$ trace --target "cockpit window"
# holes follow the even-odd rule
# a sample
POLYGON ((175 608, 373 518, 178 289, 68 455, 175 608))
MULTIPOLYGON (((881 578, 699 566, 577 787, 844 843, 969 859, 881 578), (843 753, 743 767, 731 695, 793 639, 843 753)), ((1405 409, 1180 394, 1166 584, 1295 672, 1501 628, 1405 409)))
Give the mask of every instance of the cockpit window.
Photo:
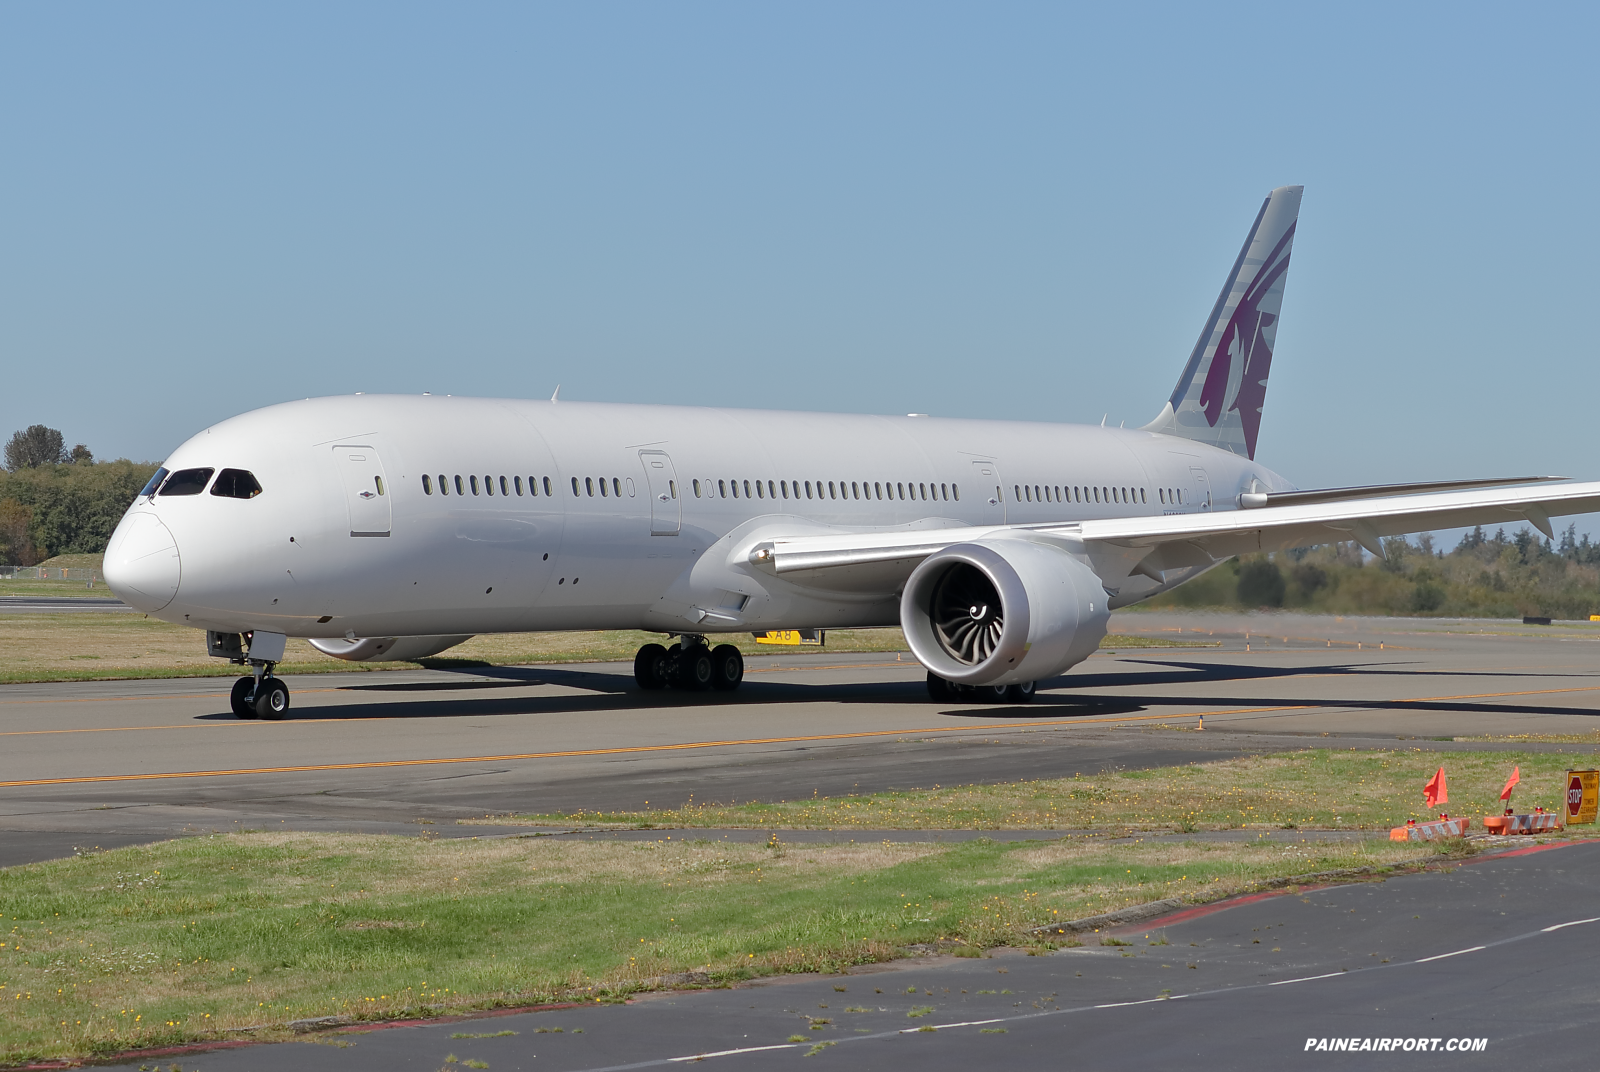
POLYGON ((213 468, 196 468, 177 471, 171 475, 162 487, 159 493, 161 497, 197 495, 203 491, 215 471, 213 468))
POLYGON ((260 494, 263 490, 254 476, 249 471, 226 468, 221 471, 210 491, 211 495, 221 497, 230 497, 240 499, 250 499, 260 494))
POLYGON ((149 496, 154 495, 156 491, 169 474, 169 471, 163 467, 158 469, 153 475, 141 491, 139 497, 149 496))

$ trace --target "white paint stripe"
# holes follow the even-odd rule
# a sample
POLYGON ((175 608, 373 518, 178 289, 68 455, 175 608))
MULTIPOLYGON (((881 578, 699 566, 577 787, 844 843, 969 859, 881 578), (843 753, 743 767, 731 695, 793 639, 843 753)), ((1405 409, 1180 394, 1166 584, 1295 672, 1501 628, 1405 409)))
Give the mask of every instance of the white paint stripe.
POLYGON ((1468 953, 1483 950, 1486 946, 1481 945, 1431 957, 1419 959, 1413 962, 1419 964, 1434 961, 1468 953))
POLYGON ((1168 1000, 1167 998, 1155 998, 1133 1001, 1102 1004, 1092 1006, 1092 1008, 1100 1009, 1133 1006, 1145 1004, 1159 1001, 1168 1000))
POLYGON ((1268 986, 1286 985, 1294 983, 1317 980, 1335 977, 1350 974, 1346 971, 1339 971, 1316 976, 1277 981, 1267 984, 1268 986))
POLYGON ((670 1063, 694 1061, 710 1058, 748 1053, 797 1048, 799 1044, 780 1044, 764 1046, 740 1048, 666 1059, 670 1063))
POLYGON ((1548 933, 1568 927, 1597 922, 1600 922, 1600 916, 1587 919, 1572 921, 1556 925, 1542 929, 1541 933, 1548 933))
POLYGON ((936 1031, 945 1029, 972 1026, 979 1026, 1002 1022, 1006 1018, 997 1018, 986 1020, 934 1025, 927 1025, 921 1027, 901 1029, 898 1034, 917 1033, 929 1029, 936 1031))

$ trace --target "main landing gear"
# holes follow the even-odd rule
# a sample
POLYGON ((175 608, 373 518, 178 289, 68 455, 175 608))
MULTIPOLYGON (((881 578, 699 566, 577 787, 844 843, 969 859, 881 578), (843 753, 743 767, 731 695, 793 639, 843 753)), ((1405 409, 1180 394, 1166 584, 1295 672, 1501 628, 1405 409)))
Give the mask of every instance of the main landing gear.
POLYGON ((1020 704, 1031 702, 1035 695, 1036 683, 1030 682, 1001 686, 971 686, 951 682, 930 672, 927 677, 927 686, 930 698, 937 702, 962 702, 1020 704))
POLYGON ((255 667, 256 675, 240 677, 233 683, 230 698, 231 709, 237 718, 249 719, 282 720, 290 706, 290 695, 286 685, 272 674, 273 664, 269 664, 255 667))
POLYGON ((735 646, 726 643, 709 649, 705 637, 698 635, 681 635, 678 644, 669 648, 657 643, 645 644, 636 655, 634 665, 635 678, 640 688, 654 690, 670 686, 688 691, 730 691, 738 688, 742 681, 744 670, 742 655, 735 646))

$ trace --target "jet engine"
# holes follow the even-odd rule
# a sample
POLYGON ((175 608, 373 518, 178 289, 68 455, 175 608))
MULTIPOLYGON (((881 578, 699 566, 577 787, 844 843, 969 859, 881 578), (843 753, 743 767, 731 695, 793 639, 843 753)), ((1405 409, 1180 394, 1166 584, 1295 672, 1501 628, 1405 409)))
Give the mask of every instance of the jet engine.
POLYGON ((472 638, 470 635, 421 636, 339 639, 311 639, 308 643, 325 654, 348 661, 409 661, 432 656, 472 638))
POLYGON ((926 558, 909 577, 901 599, 901 623, 913 653, 931 672, 953 683, 972 686, 1021 684, 1048 678, 1089 657, 1106 633, 1108 596, 1099 578, 1087 564, 1058 547, 1022 539, 998 538, 953 545, 926 558))

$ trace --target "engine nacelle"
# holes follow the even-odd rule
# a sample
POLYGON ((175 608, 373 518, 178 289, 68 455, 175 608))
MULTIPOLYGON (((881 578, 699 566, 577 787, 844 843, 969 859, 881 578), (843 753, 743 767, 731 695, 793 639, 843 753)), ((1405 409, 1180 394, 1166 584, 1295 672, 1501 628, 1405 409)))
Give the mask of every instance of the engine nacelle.
POLYGON ((470 634, 462 635, 394 637, 344 639, 310 639, 308 643, 325 654, 348 661, 410 661, 434 655, 472 638, 470 634))
POLYGON ((952 545, 928 557, 909 577, 901 599, 901 624, 913 653, 927 669, 951 682, 975 686, 1016 684, 1046 679, 1089 657, 1104 637, 1109 616, 1107 593, 1093 569, 1061 549, 1021 539, 999 538, 952 545))

